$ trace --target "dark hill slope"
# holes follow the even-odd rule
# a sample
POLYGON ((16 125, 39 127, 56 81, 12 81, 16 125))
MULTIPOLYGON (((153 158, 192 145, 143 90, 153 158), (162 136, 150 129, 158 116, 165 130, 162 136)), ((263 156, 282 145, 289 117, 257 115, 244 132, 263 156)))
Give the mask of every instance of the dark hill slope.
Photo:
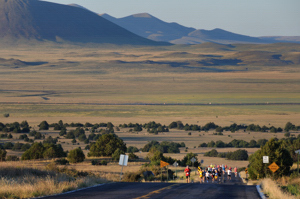
POLYGON ((188 36, 182 37, 182 38, 171 41, 172 43, 179 44, 197 44, 207 42, 213 42, 225 44, 240 43, 269 43, 270 41, 254 37, 247 36, 234 33, 220 29, 216 29, 212 30, 196 30, 188 34, 188 36))
POLYGON ((187 35, 191 32, 195 30, 194 28, 189 28, 181 25, 177 23, 168 23, 161 20, 147 13, 142 13, 138 14, 131 15, 123 18, 115 18, 109 15, 105 14, 101 16, 134 33, 143 37, 157 41, 169 41, 180 38, 187 35))
POLYGON ((65 40, 75 42, 87 42, 104 43, 123 44, 146 45, 158 45, 158 43, 141 37, 134 34, 105 19, 90 11, 72 6, 58 4, 35 0, 0 0, 0 39, 19 39, 23 38, 28 39, 49 40, 54 41, 60 40, 61 41, 65 40))

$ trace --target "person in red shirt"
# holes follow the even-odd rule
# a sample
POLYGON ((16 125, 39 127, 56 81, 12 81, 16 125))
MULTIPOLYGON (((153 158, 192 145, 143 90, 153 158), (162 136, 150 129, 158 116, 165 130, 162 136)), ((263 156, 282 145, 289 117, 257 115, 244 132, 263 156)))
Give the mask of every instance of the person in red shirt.
POLYGON ((234 168, 235 177, 237 177, 237 167, 234 168))
POLYGON ((185 175, 186 173, 186 179, 188 184, 190 181, 190 177, 191 169, 189 167, 188 165, 184 171, 185 175))

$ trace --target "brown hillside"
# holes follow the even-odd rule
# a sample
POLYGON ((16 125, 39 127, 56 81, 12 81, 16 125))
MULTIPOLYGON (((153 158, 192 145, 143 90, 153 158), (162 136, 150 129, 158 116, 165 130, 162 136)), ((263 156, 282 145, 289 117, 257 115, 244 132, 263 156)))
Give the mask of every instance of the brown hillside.
POLYGON ((65 40, 75 42, 90 42, 103 43, 126 44, 151 45, 157 45, 158 43, 149 40, 136 35, 118 26, 90 11, 72 6, 58 4, 35 0, 0 0, 0 35, 1 39, 35 39, 40 40, 63 41, 65 40))

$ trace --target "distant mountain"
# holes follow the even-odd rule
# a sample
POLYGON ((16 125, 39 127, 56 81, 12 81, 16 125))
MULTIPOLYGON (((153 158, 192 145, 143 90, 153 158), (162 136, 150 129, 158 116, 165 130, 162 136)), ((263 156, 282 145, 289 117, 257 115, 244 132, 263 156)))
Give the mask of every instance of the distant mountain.
POLYGON ((120 44, 154 45, 158 45, 158 43, 136 35, 128 31, 88 10, 72 6, 64 5, 36 0, 0 0, 0 39, 5 41, 10 40, 19 40, 23 39, 30 40, 43 40, 60 41, 83 42, 107 43, 120 44))
POLYGON ((214 42, 222 44, 247 43, 257 44, 266 43, 291 42, 296 42, 300 43, 300 37, 252 37, 244 35, 234 33, 224 30, 220 29, 208 30, 197 30, 194 28, 190 28, 180 25, 176 23, 168 23, 161 20, 147 13, 141 13, 132 15, 122 18, 116 18, 107 14, 102 14, 101 16, 114 23, 138 35, 152 40, 169 42, 175 44, 199 44, 207 42, 214 42))
POLYGON ((101 16, 114 23, 138 35, 152 40, 159 41, 169 41, 177 39, 187 35, 191 32, 196 30, 196 29, 183 26, 177 23, 168 23, 161 20, 147 13, 140 13, 121 18, 115 18, 107 14, 102 14, 101 16))
POLYGON ((69 6, 71 6, 84 9, 87 10, 89 10, 90 12, 90 10, 80 5, 76 4, 69 4, 69 6))
POLYGON ((182 37, 182 38, 171 41, 171 43, 178 44, 197 44, 207 42, 212 42, 224 44, 245 43, 269 43, 269 41, 263 39, 237 34, 227 31, 220 29, 216 29, 212 30, 196 30, 188 34, 188 36, 182 37))
POLYGON ((262 39, 267 40, 273 43, 276 42, 291 42, 300 43, 300 36, 265 36, 263 37, 259 37, 262 39))

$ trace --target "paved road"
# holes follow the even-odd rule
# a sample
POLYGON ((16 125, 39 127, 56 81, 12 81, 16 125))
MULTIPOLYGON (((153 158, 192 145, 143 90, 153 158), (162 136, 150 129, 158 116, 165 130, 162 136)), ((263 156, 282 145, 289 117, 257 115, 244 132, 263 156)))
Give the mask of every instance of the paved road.
POLYGON ((186 184, 170 183, 115 183, 107 184, 100 186, 79 191, 73 193, 60 195, 58 196, 46 197, 46 199, 99 199, 97 198, 106 199, 115 199, 113 198, 122 199, 191 199, 195 198, 212 199, 230 199, 234 198, 251 199, 258 199, 260 198, 256 190, 255 186, 249 186, 243 185, 239 179, 235 178, 231 180, 224 183, 211 183, 211 182, 203 184, 195 183, 186 184))

